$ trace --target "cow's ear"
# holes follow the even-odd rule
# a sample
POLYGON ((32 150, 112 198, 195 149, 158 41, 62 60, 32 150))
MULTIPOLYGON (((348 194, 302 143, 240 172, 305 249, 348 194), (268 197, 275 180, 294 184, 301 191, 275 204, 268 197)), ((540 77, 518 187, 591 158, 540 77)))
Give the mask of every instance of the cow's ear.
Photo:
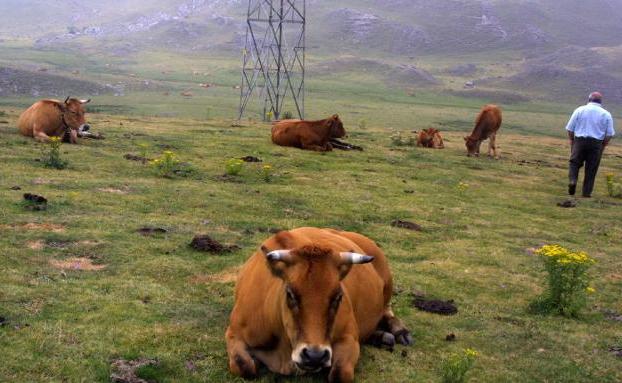
POLYGON ((277 250, 269 251, 265 246, 261 246, 261 250, 265 257, 270 269, 275 276, 282 278, 286 269, 289 265, 293 263, 293 256, 291 250, 277 250))
POLYGON ((464 141, 468 141, 468 136, 465 136, 464 139, 464 141))
POLYGON ((334 114, 332 117, 333 120, 337 120, 339 119, 339 115, 338 114, 334 114))

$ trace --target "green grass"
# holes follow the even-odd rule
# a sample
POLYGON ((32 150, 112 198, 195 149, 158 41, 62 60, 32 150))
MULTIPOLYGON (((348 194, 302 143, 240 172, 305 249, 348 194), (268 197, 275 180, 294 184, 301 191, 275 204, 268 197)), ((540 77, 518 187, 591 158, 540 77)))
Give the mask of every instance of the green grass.
MULTIPOLYGON (((108 381, 111 359, 143 356, 160 360, 160 366, 145 368, 140 374, 160 382, 230 382, 223 336, 233 302, 233 283, 220 280, 234 272, 267 236, 266 229, 317 226, 356 230, 378 241, 389 256, 399 294, 394 297, 395 310, 412 330, 417 344, 391 353, 364 346, 357 372, 357 382, 437 382, 441 359, 468 346, 481 353, 469 377, 477 382, 619 382, 622 378, 620 363, 607 349, 622 343, 618 324, 602 317, 601 307, 621 311, 619 257, 622 252, 621 211, 606 195, 605 174, 622 168, 621 149, 615 146, 607 150, 594 198, 568 210, 554 206, 564 197, 567 149, 560 130, 567 115, 523 111, 521 106, 506 111, 507 128, 500 133, 501 161, 466 158, 462 138, 477 110, 476 102, 445 104, 427 99, 414 102, 407 96, 387 92, 372 102, 365 94, 322 99, 319 85, 309 112, 319 116, 342 110, 351 141, 365 147, 366 151, 319 154, 272 146, 267 125, 246 123, 240 128, 230 127, 229 110, 214 106, 215 120, 189 119, 187 113, 203 119, 201 106, 217 97, 168 104, 172 109, 189 111, 172 118, 94 114, 89 117, 94 130, 105 134, 108 139, 60 148, 69 165, 65 170, 48 170, 35 160, 40 154, 40 145, 16 134, 12 125, 20 108, 5 107, 10 124, 0 124, 0 313, 9 322, 0 328, 0 381, 108 381), (597 291, 580 320, 529 315, 527 305, 543 291, 545 274, 539 260, 525 249, 552 242, 588 252, 598 260, 592 273, 597 291), (152 159, 168 148, 197 170, 189 178, 157 179, 150 167, 123 159, 124 153, 139 153, 139 143, 147 143, 152 159), (447 149, 440 151, 390 147, 389 127, 410 131, 443 122, 447 149), (439 317, 412 308, 412 289, 423 291, 429 296, 455 300, 460 311, 455 317, 439 317), (262 180, 259 167, 248 163, 239 177, 222 178, 228 158, 253 155, 274 166, 276 176, 270 184, 262 180), (207 233, 222 242, 239 244, 242 249, 224 257, 193 252, 187 245, 197 233, 207 233), (83 256, 107 267, 100 271, 58 270, 49 262, 83 256), (20 200, 25 191, 47 196, 50 208, 42 213, 25 211, 20 200), (421 234, 389 226, 396 218, 416 221, 426 229, 421 234), (169 233, 153 237, 141 237, 135 230, 146 225, 165 227, 169 233), (60 225, 63 231, 29 230, 22 225, 29 223, 60 225), (76 244, 31 249, 36 241, 76 244), (362 117, 370 122, 364 131, 355 126, 362 117), (452 331, 458 338, 454 343, 443 340, 452 331), (463 193, 456 188, 461 181, 470 185, 463 193)), ((134 113, 156 115, 163 107, 148 105, 158 97, 146 94, 134 113)), ((321 378, 290 378, 282 381, 319 382, 321 378)), ((115 106, 120 104, 110 97, 99 104, 115 106)), ((259 382, 276 381, 273 374, 266 374, 259 382)))

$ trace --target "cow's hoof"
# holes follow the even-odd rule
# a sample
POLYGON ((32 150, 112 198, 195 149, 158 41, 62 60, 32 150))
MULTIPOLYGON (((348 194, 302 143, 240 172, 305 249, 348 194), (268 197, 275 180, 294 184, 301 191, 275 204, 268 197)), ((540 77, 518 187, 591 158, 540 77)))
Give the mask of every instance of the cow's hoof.
POLYGON ((230 364, 230 368, 233 373, 245 379, 253 379, 257 377, 257 370, 255 362, 252 358, 246 358, 240 355, 236 355, 234 358, 234 364, 230 364))
POLYGON ((390 333, 381 330, 377 330, 368 340, 369 344, 375 347, 381 348, 385 348, 391 350, 393 349, 396 343, 396 339, 394 335, 390 333))
POLYGON ((409 346, 413 344, 414 342, 412 337, 410 333, 407 329, 402 329, 404 330, 398 331, 395 335, 395 339, 397 343, 405 346, 409 346))

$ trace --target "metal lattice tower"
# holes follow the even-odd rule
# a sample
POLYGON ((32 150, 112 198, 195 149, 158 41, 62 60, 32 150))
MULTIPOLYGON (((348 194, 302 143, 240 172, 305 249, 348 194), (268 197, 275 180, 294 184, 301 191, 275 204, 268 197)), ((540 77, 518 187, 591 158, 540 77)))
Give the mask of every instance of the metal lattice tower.
POLYGON ((243 117, 252 98, 257 92, 264 118, 270 115, 275 119, 280 119, 285 106, 292 108, 292 112, 297 114, 299 118, 304 119, 305 83, 305 60, 306 0, 249 0, 247 22, 246 46, 243 52, 243 62, 239 120, 243 117))

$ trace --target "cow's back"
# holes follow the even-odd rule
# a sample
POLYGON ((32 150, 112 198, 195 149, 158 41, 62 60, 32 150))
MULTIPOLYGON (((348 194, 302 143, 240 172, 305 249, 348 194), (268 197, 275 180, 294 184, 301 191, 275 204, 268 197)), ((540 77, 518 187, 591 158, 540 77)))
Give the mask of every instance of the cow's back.
POLYGON ((53 100, 41 100, 32 105, 20 115, 17 124, 21 134, 25 136, 32 137, 35 135, 35 129, 43 132, 49 135, 55 135, 62 130, 60 123, 60 112, 57 105, 58 105, 59 101, 53 100))
POLYGON ((299 132, 304 122, 301 120, 284 120, 274 123, 272 130, 272 141, 276 144, 282 146, 293 146, 298 147, 301 145, 299 132))
POLYGON ((495 105, 487 105, 482 108, 480 113, 477 118, 475 127, 472 136, 479 140, 484 140, 486 139, 498 131, 501 125, 502 121, 502 113, 500 108, 495 105))

